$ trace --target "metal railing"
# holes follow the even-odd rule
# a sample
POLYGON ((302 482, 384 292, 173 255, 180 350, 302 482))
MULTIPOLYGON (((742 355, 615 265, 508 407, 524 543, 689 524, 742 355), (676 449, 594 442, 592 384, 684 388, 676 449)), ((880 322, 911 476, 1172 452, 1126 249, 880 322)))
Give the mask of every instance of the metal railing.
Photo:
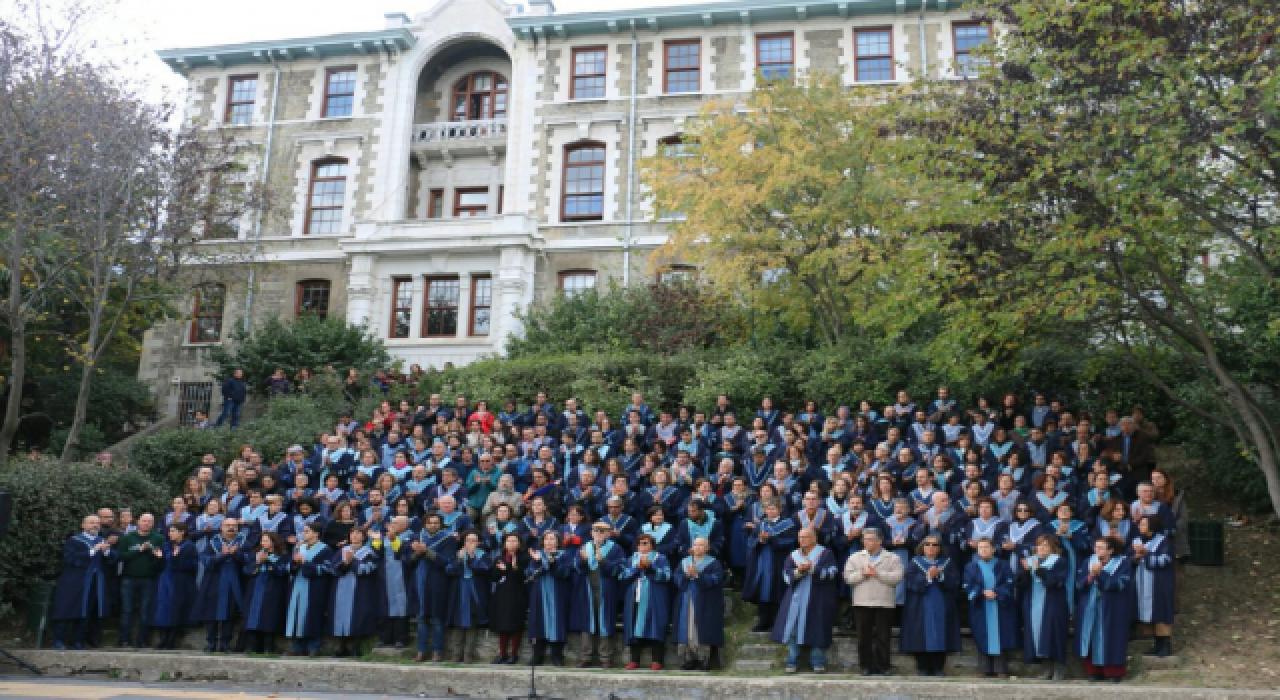
POLYGON ((413 125, 412 144, 423 144, 457 142, 497 138, 505 138, 507 134, 507 120, 503 118, 449 122, 439 122, 413 125))

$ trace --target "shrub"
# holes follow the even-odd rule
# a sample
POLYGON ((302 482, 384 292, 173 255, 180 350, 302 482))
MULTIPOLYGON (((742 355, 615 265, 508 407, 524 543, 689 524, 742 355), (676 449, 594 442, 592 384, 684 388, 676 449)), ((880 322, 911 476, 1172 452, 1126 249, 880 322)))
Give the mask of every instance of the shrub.
POLYGON ((232 335, 233 344, 213 348, 211 358, 219 367, 219 377, 229 376, 235 368, 243 369, 250 390, 256 394, 265 394, 265 381, 277 369, 283 369, 291 379, 304 366, 319 375, 326 366, 332 366, 344 375, 347 368, 360 369, 367 377, 367 371, 390 366, 391 359, 382 340, 363 327, 349 324, 344 319, 303 316, 288 323, 273 317, 249 336, 239 325, 232 335))
POLYGON ((83 517, 101 507, 131 506, 135 513, 145 511, 162 512, 171 495, 169 488, 139 469, 118 467, 104 468, 79 463, 65 464, 49 460, 36 461, 12 459, 0 474, 0 492, 7 492, 13 496, 13 515, 8 536, 0 541, 0 609, 6 609, 24 598, 27 588, 32 582, 54 579, 61 567, 61 543, 64 538, 76 532, 83 517))

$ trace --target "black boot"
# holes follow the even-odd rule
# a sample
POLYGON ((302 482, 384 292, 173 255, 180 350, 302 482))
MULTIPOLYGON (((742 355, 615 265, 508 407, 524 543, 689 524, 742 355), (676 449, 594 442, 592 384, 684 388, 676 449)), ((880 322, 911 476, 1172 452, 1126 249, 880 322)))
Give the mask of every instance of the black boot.
POLYGON ((541 640, 536 640, 533 644, 533 649, 531 662, 533 666, 542 666, 545 660, 546 642, 541 640))
POLYGON ((1167 636, 1157 638, 1157 646, 1156 655, 1157 657, 1166 658, 1172 656, 1173 652, 1171 644, 1171 637, 1167 636))

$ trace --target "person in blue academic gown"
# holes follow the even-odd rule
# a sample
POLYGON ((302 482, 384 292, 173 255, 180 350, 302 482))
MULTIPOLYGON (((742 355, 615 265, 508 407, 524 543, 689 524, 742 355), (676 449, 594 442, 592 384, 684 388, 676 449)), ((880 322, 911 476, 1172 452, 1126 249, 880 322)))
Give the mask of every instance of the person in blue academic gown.
POLYGON ((102 618, 110 616, 112 609, 112 599, 108 588, 106 570, 116 565, 117 553, 100 533, 100 521, 98 515, 89 515, 82 520, 80 533, 67 539, 62 550, 62 569, 56 586, 52 610, 54 649, 63 650, 68 647, 67 630, 71 628, 70 648, 81 650, 85 649, 86 636, 96 630, 102 618))
POLYGON ((1074 518, 1075 507, 1068 503, 1063 503, 1056 508, 1056 518, 1046 526, 1045 531, 1050 532, 1056 537, 1061 548, 1061 554, 1067 561, 1066 602, 1069 614, 1074 614, 1074 605, 1075 577, 1081 559, 1089 555, 1092 544, 1089 527, 1086 523, 1074 518))
POLYGON ((916 555, 908 564, 904 573, 906 597, 900 640, 901 652, 915 654, 919 673, 926 676, 944 676, 946 654, 960 651, 961 643, 956 601, 956 592, 961 584, 961 576, 952 559, 942 554, 942 541, 938 536, 929 534, 921 541, 916 555))
POLYGON ((244 613, 245 619, 242 635, 247 650, 253 653, 274 653, 274 638, 283 626, 283 611, 289 588, 290 560, 282 538, 275 532, 259 533, 257 547, 253 549, 246 548, 242 553, 244 576, 244 613))
POLYGON ((323 527, 316 522, 304 526, 303 540, 294 551, 292 569, 294 574, 287 602, 285 635, 293 640, 289 656, 318 656, 329 602, 329 589, 333 574, 333 550, 321 541, 323 527))
POLYGON ((377 631, 378 621, 379 580, 377 573, 381 563, 381 555, 370 546, 368 533, 363 528, 352 528, 348 543, 333 553, 331 562, 334 579, 330 585, 329 626, 331 634, 339 640, 338 657, 350 656, 359 649, 353 649, 348 646, 349 639, 373 635, 377 631))
POLYGON ((569 632, 581 632, 583 644, 581 667, 586 668, 598 665, 608 669, 612 666, 613 640, 620 607, 621 584, 618 579, 618 571, 628 556, 621 545, 611 539, 612 529, 608 523, 598 522, 592 525, 590 532, 591 540, 578 550, 577 556, 573 558, 574 574, 568 624, 569 632))
POLYGON ((675 613, 673 617, 676 642, 680 645, 683 661, 682 670, 694 670, 705 671, 716 670, 718 652, 725 640, 724 585, 726 581, 725 568, 711 555, 709 540, 700 537, 694 540, 691 554, 680 562, 673 573, 676 596, 675 613))
POLYGON ((416 661, 426 661, 429 646, 432 662, 444 661, 445 625, 449 616, 449 592, 451 581, 448 575, 448 566, 455 558, 459 540, 443 527, 440 515, 434 513, 426 516, 423 530, 411 546, 416 567, 414 581, 418 623, 416 661))
POLYGON ((386 533, 372 532, 371 546, 378 555, 380 564, 376 572, 378 583, 378 611, 380 639, 379 646, 403 649, 408 643, 408 618, 412 607, 414 590, 413 585, 412 543, 414 536, 409 530, 410 519, 406 516, 392 516, 389 520, 386 533))
POLYGON ((1126 544, 1116 537, 1105 536, 1094 539, 1094 554, 1082 563, 1076 577, 1077 598, 1075 627, 1078 652, 1083 659, 1086 674, 1094 681, 1110 680, 1117 683, 1122 681, 1126 673, 1127 651, 1134 599, 1132 587, 1132 566, 1129 558, 1125 556, 1126 544))
POLYGON ((784 561, 783 577, 786 587, 771 635, 772 641, 788 645, 786 673, 796 673, 802 647, 808 647, 813 672, 821 674, 826 672, 826 652, 832 641, 832 631, 836 615, 841 577, 835 557, 831 550, 818 544, 818 532, 812 527, 800 528, 797 536, 799 545, 784 561))
POLYGON ((1071 562, 1065 553, 1059 539, 1051 535, 1042 535, 1037 538, 1035 553, 1023 559, 1015 581, 1021 591, 1024 659, 1029 662, 1040 662, 1046 664, 1041 680, 1065 680, 1069 621, 1068 597, 1074 592, 1067 586, 1074 577, 1071 562))
POLYGON ((1131 542, 1133 577, 1136 601, 1135 620, 1140 623, 1153 626, 1155 645, 1145 653, 1153 656, 1166 657, 1172 654, 1171 640, 1174 611, 1175 580, 1172 536, 1165 531, 1165 524, 1159 515, 1149 514, 1141 516, 1137 523, 1139 535, 1131 542))
POLYGON ((470 649, 479 628, 488 624, 487 607, 488 607, 490 555, 481 545, 481 538, 479 532, 469 531, 462 534, 462 544, 454 560, 450 562, 447 572, 451 579, 448 625, 459 630, 458 646, 455 652, 455 661, 459 663, 472 663, 473 659, 470 649))
POLYGON ((1019 645, 1013 572, 1005 561, 995 556, 996 552, 993 542, 985 537, 977 541, 976 555, 965 567, 963 583, 970 610, 969 620, 979 660, 978 671, 989 677, 1007 677, 1008 673, 1005 651, 1016 649, 1019 645))
POLYGON ((795 548, 797 533, 794 522, 790 519, 781 517, 781 505, 774 499, 763 504, 765 517, 757 523, 751 524, 748 542, 748 557, 742 596, 742 600, 754 603, 757 608, 757 622, 753 631, 766 632, 771 630, 783 592, 782 572, 785 558, 795 548))
POLYGON ((724 526, 710 506, 695 495, 687 503, 686 510, 687 516, 677 527, 675 554, 668 560, 677 561, 691 553, 694 540, 700 537, 706 538, 711 548, 711 555, 716 558, 722 558, 724 546, 724 526))
POLYGON ((207 627, 206 653, 217 651, 229 651, 235 620, 238 612, 243 609, 242 568, 241 550, 245 548, 246 538, 240 531, 238 521, 229 518, 222 521, 220 533, 208 538, 201 553, 203 571, 192 616, 196 620, 203 621, 207 627))
POLYGON ((564 646, 567 640, 569 613, 568 609, 572 588, 573 560, 561 551, 561 541, 559 533, 552 531, 542 534, 541 549, 529 549, 530 560, 525 572, 526 580, 530 582, 529 603, 529 637, 533 646, 532 665, 540 665, 545 661, 546 651, 550 646, 552 663, 557 666, 564 666, 564 646))
POLYGON ((151 624, 162 631, 155 649, 168 650, 176 648, 177 635, 188 622, 197 591, 196 578, 199 566, 198 544, 187 541, 188 528, 180 522, 168 527, 169 546, 163 549, 163 567, 158 577, 151 624))
POLYGON ((616 496, 610 496, 606 502, 606 514, 597 521, 609 525, 612 541, 621 546, 624 552, 628 557, 634 548, 634 539, 639 529, 640 524, 636 518, 626 512, 626 504, 622 497, 616 496))
POLYGON ((726 536, 727 542, 727 554, 726 563, 740 582, 746 568, 748 548, 748 531, 744 526, 751 521, 751 508, 754 501, 753 494, 749 491, 745 477, 733 477, 730 491, 723 496, 727 511, 728 524, 726 536))
POLYGON ((630 651, 630 660, 626 666, 629 671, 638 668, 641 652, 646 647, 650 648, 652 670, 662 670, 668 622, 671 607, 669 586, 671 571, 667 558, 656 550, 653 536, 643 532, 637 537, 635 553, 619 569, 619 578, 625 585, 623 618, 624 636, 630 651))

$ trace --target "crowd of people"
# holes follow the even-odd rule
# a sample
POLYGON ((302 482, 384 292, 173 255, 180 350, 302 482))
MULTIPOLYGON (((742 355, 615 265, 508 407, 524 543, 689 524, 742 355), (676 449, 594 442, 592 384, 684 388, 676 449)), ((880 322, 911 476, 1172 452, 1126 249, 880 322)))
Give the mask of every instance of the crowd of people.
POLYGON ((65 543, 53 611, 55 649, 100 644, 102 620, 120 611, 119 644, 173 649, 184 626, 205 624, 208 652, 273 652, 276 636, 289 638, 289 656, 318 656, 324 636, 337 639, 337 656, 356 655, 360 640, 377 635, 379 645, 405 649, 416 622, 416 661, 472 663, 476 631, 485 627, 499 638, 497 664, 516 664, 524 638, 532 643, 532 663, 565 664, 565 641, 580 636, 582 667, 611 667, 627 647, 626 669, 637 669, 647 649, 652 670, 663 668, 667 640, 675 641, 682 670, 714 670, 725 642, 725 595, 731 587, 754 607, 756 628, 787 648, 785 671, 794 674, 806 654, 812 671, 823 674, 835 627, 856 629, 861 673, 890 675, 891 627, 900 627, 900 651, 914 655, 919 675, 942 676, 967 624, 984 675, 1004 677, 1012 654, 1041 665, 1044 679, 1065 679, 1067 657, 1078 655, 1090 680, 1122 680, 1130 638, 1152 635, 1150 654, 1169 656, 1182 560, 1188 556, 1185 499, 1153 457, 1157 428, 1137 409, 1095 417, 1042 395, 962 406, 943 386, 934 398, 916 403, 905 391, 879 411, 868 400, 825 416, 811 400, 789 413, 763 397, 758 406, 740 411, 723 395, 710 410, 651 408, 637 392, 618 416, 586 412, 572 397, 557 406, 542 392, 523 410, 510 399, 499 412, 461 395, 448 406, 435 394, 423 406, 388 402, 360 421, 348 411, 309 447, 294 444, 285 455, 262 455, 250 444, 226 467, 207 454, 163 514, 100 509, 65 543))

